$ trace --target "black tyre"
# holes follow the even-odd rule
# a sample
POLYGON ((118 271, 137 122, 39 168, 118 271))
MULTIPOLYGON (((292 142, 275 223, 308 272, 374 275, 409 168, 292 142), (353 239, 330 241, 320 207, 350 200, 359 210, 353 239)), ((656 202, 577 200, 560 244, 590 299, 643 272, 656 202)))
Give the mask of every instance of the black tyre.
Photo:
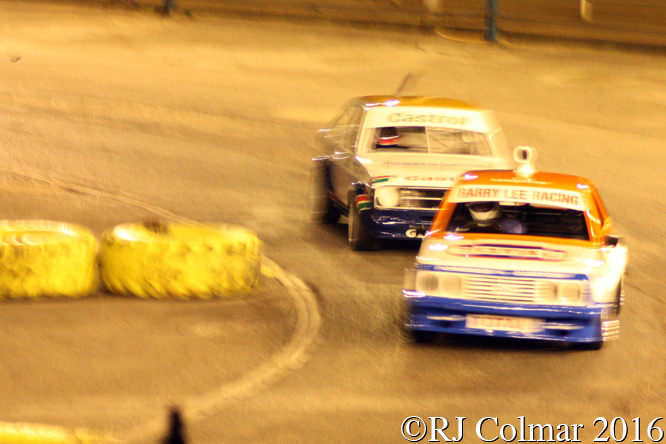
POLYGON ((355 204, 353 202, 349 205, 348 224, 348 237, 350 248, 354 251, 375 251, 378 247, 378 240, 372 237, 362 222, 359 211, 355 204))
POLYGON ((409 330, 409 335, 413 343, 425 344, 434 342, 437 336, 436 332, 417 330, 409 330))
POLYGON ((330 187, 325 163, 320 161, 315 161, 311 170, 308 189, 309 197, 309 207, 310 217, 313 222, 324 224, 328 224, 337 222, 341 216, 341 212, 335 206, 328 195, 330 187))
POLYGON ((599 350, 603 347, 604 343, 603 341, 593 341, 595 342, 578 343, 576 346, 577 349, 582 350, 588 350, 592 351, 599 350))

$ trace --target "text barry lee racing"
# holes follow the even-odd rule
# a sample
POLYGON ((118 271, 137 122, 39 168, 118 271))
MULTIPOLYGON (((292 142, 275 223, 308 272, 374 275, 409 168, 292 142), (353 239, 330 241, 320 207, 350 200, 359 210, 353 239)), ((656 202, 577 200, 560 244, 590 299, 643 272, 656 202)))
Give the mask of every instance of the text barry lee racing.
MULTIPOLYGON (((485 442, 495 442, 499 439, 505 442, 581 442, 578 435, 579 429, 584 428, 583 424, 560 424, 556 426, 549 424, 527 424, 524 416, 518 417, 519 423, 517 427, 511 424, 500 424, 498 417, 482 417, 475 425, 475 433, 477 438, 485 442)), ((428 417, 428 423, 415 415, 404 420, 402 424, 402 432, 404 437, 411 442, 421 441, 429 435, 429 442, 456 442, 462 441, 464 429, 463 425, 466 417, 456 417, 457 427, 453 425, 449 429, 449 421, 442 417, 428 417)))

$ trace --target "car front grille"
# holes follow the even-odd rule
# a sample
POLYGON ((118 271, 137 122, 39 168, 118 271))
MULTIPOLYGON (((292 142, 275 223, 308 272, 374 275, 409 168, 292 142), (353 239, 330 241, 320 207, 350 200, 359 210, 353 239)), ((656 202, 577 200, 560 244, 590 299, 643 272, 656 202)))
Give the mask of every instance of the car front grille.
POLYGON ((437 209, 445 195, 447 190, 441 189, 408 188, 407 188, 400 188, 400 207, 403 208, 428 209, 437 209))
POLYGON ((465 278, 462 288, 464 297, 471 299, 478 300, 500 302, 533 304, 545 299, 549 299, 553 297, 551 287, 548 281, 541 279, 517 278, 510 278, 498 276, 476 275, 470 275, 465 278))
POLYGON ((446 273, 426 271, 418 274, 416 290, 427 295, 481 301, 520 304, 557 304, 580 305, 589 300, 590 290, 589 285, 577 280, 564 280, 556 279, 500 276, 496 275, 459 273, 446 273), (561 300, 559 291, 560 285, 579 285, 579 295, 575 299, 561 300))

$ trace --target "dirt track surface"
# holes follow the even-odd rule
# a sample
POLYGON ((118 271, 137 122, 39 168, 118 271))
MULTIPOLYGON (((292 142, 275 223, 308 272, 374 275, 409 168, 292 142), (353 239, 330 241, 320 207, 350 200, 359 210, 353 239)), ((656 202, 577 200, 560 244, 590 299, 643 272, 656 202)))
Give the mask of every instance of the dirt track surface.
MULTIPOLYGON (((114 224, 142 219, 155 207, 194 220, 238 224, 256 230, 270 258, 316 288, 323 326, 308 357, 283 378, 189 423, 191 443, 404 442, 398 426, 409 415, 470 418, 466 442, 473 444, 473 423, 487 415, 515 424, 521 414, 534 423, 585 423, 585 443, 596 437, 595 417, 641 417, 643 425, 664 413, 664 271, 666 232, 663 226, 664 111, 666 62, 661 55, 571 44, 514 40, 505 46, 453 40, 419 30, 374 29, 345 25, 177 16, 165 19, 152 13, 0 2, 0 13, 8 19, 0 32, 0 133, 3 215, 7 218, 61 219, 90 226, 97 235, 114 224), (407 72, 415 75, 406 92, 456 98, 495 109, 511 143, 537 147, 539 168, 589 177, 597 184, 613 217, 626 231, 632 251, 621 339, 597 353, 579 353, 558 348, 493 341, 465 340, 422 346, 407 343, 397 325, 402 269, 412 262, 416 250, 407 246, 361 255, 347 250, 344 223, 325 228, 311 226, 306 211, 306 186, 315 130, 329 120, 349 96, 392 92, 407 72), (91 193, 72 192, 55 183, 89 188, 91 193)), ((88 300, 3 303, 1 420, 45 423, 105 430, 124 437, 165 414, 169 404, 190 402, 242 377, 278 354, 293 336, 296 308, 283 287, 267 277, 264 289, 248 300, 193 303, 130 300, 102 294, 88 300)))

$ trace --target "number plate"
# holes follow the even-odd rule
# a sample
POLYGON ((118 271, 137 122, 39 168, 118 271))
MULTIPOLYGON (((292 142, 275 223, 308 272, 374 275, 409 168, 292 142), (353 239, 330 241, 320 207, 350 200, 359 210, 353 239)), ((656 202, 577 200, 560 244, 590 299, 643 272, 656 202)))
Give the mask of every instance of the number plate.
POLYGON ((531 318, 484 315, 478 315, 468 314, 466 317, 466 327, 470 328, 488 330, 511 331, 529 333, 537 332, 542 330, 543 322, 541 319, 531 318))

